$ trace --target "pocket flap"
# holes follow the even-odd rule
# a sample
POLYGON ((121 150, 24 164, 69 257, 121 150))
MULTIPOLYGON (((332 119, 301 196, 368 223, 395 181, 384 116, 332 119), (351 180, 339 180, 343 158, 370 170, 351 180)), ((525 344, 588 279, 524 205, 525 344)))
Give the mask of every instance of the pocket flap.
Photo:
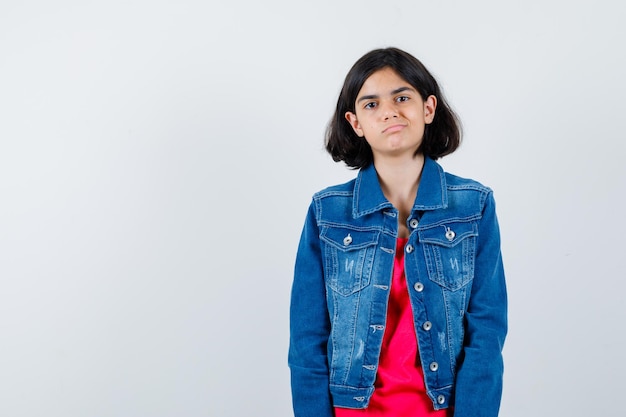
POLYGON ((378 242, 380 231, 376 230, 358 230, 342 227, 324 227, 321 232, 320 236, 322 240, 342 251, 348 251, 361 249, 375 244, 378 242))
POLYGON ((478 225, 474 222, 449 222, 418 231, 420 242, 424 243, 433 244, 445 247, 454 247, 460 242, 469 237, 478 236, 478 225))

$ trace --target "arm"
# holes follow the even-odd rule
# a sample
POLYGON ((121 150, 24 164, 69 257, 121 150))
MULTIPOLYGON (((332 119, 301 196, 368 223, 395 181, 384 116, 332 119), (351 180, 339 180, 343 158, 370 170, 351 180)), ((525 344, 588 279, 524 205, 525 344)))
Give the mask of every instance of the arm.
POLYGON ((326 300, 325 284, 323 275, 322 256, 319 239, 319 232, 314 213, 314 205, 311 204, 303 229, 296 259, 294 279, 292 287, 290 314, 290 340, 288 361, 291 372, 292 399, 295 417, 330 417, 334 415, 329 389, 329 375, 327 355, 327 345, 330 332, 330 325, 326 300))
POLYGON ((455 410, 454 417, 494 417, 498 415, 502 392, 503 361, 502 350, 507 330, 507 299, 504 272, 501 254, 499 229, 495 211, 495 203, 492 193, 488 193, 486 200, 482 218, 479 225, 474 276, 470 298, 465 317, 464 359, 457 372, 455 410))

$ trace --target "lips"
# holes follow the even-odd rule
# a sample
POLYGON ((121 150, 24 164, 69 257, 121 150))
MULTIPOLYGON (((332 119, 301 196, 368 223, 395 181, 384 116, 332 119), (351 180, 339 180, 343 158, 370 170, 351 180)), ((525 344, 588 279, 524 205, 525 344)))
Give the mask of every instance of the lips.
POLYGON ((383 130, 383 133, 392 133, 397 132, 405 128, 407 126, 403 124, 396 124, 388 127, 383 130))

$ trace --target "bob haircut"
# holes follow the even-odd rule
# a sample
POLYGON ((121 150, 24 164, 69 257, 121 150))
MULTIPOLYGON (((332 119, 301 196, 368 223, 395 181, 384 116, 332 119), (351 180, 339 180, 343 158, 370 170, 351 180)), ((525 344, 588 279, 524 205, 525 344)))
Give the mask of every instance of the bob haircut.
POLYGON ((434 159, 450 154, 457 149, 461 141, 461 126, 458 118, 446 101, 435 79, 419 60, 405 51, 393 47, 372 50, 360 58, 348 72, 338 99, 335 112, 327 127, 325 141, 326 149, 336 162, 343 161, 353 169, 363 168, 373 163, 373 153, 365 138, 358 137, 345 117, 347 111, 355 113, 355 104, 358 94, 368 77, 378 70, 390 68, 417 90, 423 100, 432 94, 438 99, 433 122, 426 125, 421 145, 416 152, 434 159))

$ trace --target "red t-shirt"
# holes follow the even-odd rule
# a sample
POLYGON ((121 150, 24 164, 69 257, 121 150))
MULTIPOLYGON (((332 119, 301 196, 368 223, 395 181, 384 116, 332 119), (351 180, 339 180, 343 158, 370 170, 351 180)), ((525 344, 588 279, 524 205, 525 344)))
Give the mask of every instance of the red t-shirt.
POLYGON ((374 392, 367 408, 359 409, 335 408, 336 417, 378 416, 385 417, 445 417, 452 416, 451 409, 435 411, 432 402, 426 393, 423 374, 417 347, 417 340, 413 323, 413 318, 404 270, 404 247, 408 239, 404 238, 398 238, 386 323, 374 392))

